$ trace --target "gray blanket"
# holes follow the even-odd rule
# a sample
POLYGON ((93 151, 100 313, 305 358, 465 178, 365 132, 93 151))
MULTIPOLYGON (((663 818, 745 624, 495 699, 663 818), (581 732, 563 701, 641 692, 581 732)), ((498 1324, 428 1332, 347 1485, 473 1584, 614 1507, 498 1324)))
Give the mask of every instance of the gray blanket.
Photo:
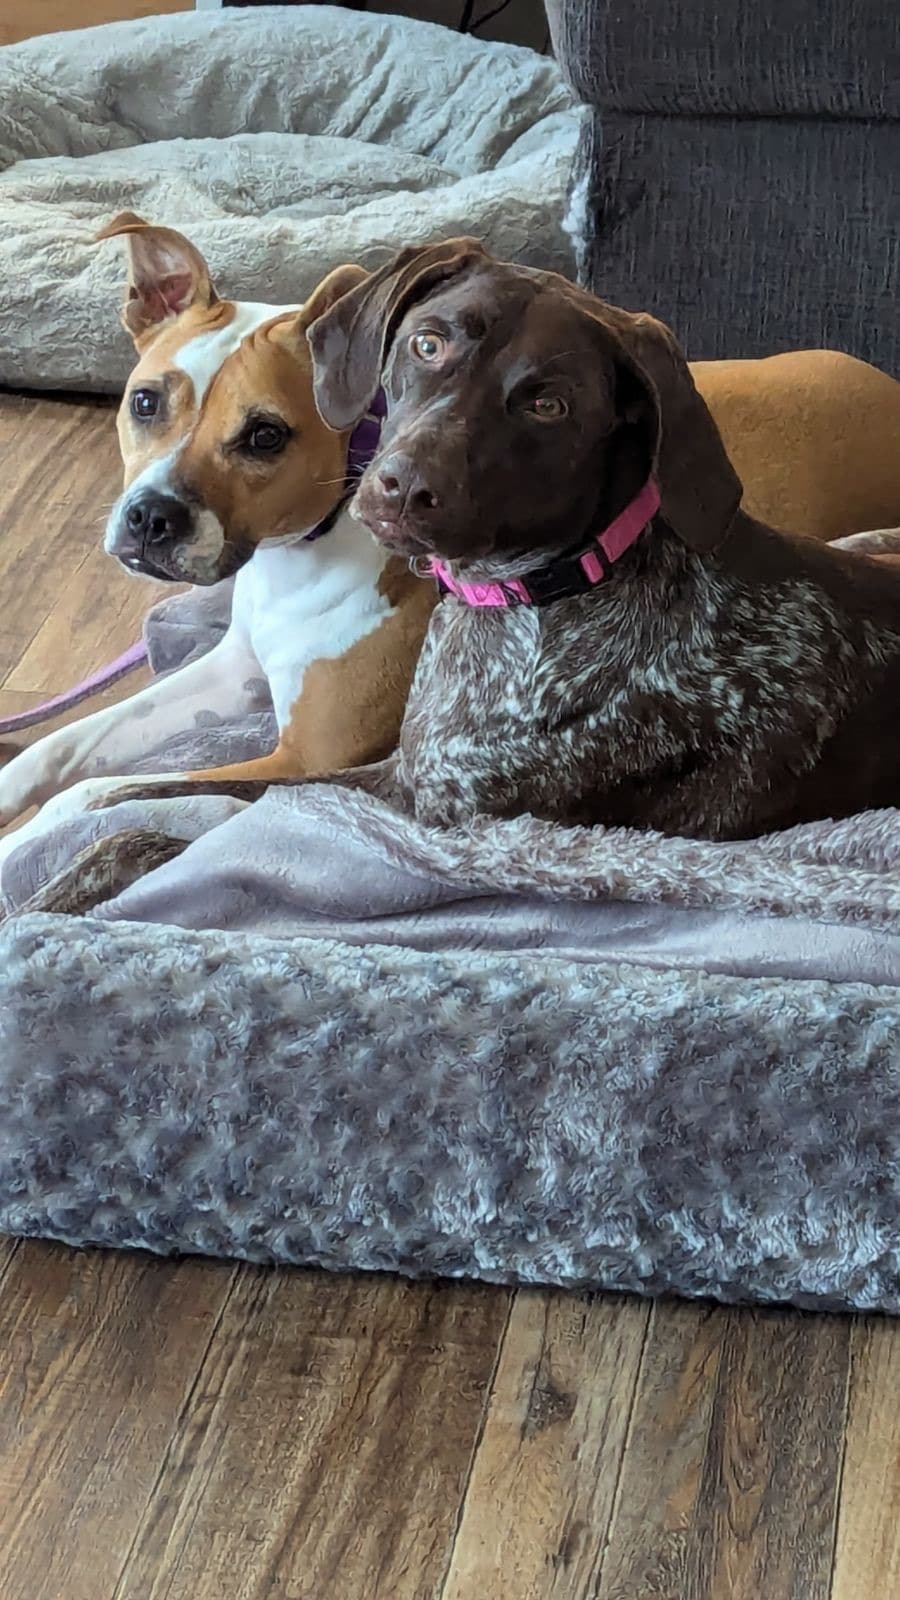
MULTIPOLYGON (((371 796, 318 784, 296 789, 273 789, 253 806, 217 796, 170 802, 169 823, 176 836, 192 841, 184 853, 99 909, 98 917, 194 929, 227 929, 247 936, 314 937, 363 944, 370 941, 420 950, 559 950, 572 960, 635 960, 657 968, 888 985, 900 983, 900 836, 895 813, 874 813, 837 824, 816 824, 759 842, 723 845, 674 840, 617 829, 560 829, 528 818, 439 834, 371 796)), ((140 801, 59 826, 46 840, 25 845, 3 866, 3 891, 9 909, 21 904, 84 845, 103 834, 145 823, 148 809, 140 801)))
MULTIPOLYGON (((303 935, 398 944, 417 949, 564 949, 569 955, 643 960, 655 966, 888 984, 900 981, 900 842, 894 813, 871 814, 837 824, 818 823, 761 841, 726 845, 668 839, 619 829, 562 829, 524 818, 512 823, 480 822, 471 829, 446 833, 428 829, 379 800, 335 786, 271 790, 253 807, 226 797, 201 795, 168 802, 164 814, 171 833, 191 842, 188 850, 101 909, 101 917, 266 935, 303 935)), ((7 912, 21 905, 80 849, 102 834, 147 823, 149 812, 142 802, 127 802, 64 824, 12 854, 0 870, 0 889, 7 912)), ((230 583, 164 601, 149 614, 145 631, 154 668, 169 672, 217 641, 230 616, 230 583)), ((239 723, 197 727, 140 764, 143 771, 195 768, 255 755, 272 745, 275 720, 264 712, 239 723)))
MULTIPOLYGON (((0 932, 0 1228, 67 1239, 353 1266, 830 1304, 900 1308, 900 834, 895 813, 874 813, 737 845, 689 842, 620 830, 564 830, 526 818, 438 833, 368 795, 322 784, 271 791, 252 808, 218 796, 172 802, 172 829, 191 842, 183 854, 83 920, 15 916, 0 932)), ((91 836, 144 820, 134 801, 64 827, 7 859, 1 888, 13 908, 91 836)), ((229 600, 226 591, 171 602, 149 627, 158 665, 169 665, 211 642, 229 600)), ((200 729, 182 750, 190 762, 268 737, 264 722, 253 729, 200 729)))

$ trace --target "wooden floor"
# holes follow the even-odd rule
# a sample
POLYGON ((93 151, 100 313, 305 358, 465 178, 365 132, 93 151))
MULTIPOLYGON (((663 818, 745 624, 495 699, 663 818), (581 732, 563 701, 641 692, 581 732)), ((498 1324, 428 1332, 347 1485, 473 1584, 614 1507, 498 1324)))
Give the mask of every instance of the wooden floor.
POLYGON ((193 9, 193 0, 2 0, 0 7, 0 46, 15 43, 34 36, 65 30, 85 28, 125 20, 134 20, 162 13, 178 12, 193 9))
MULTIPOLYGON (((75 1253, 49 1244, 0 1242, 0 1600, 829 1600, 896 1600, 900 1592, 900 1325, 880 1321, 545 1293, 241 1268, 229 1263, 75 1253)), ((15 708, 71 681, 129 642, 152 590, 120 575, 98 549, 102 518, 118 484, 111 412, 86 404, 0 398, 0 708, 15 708)))

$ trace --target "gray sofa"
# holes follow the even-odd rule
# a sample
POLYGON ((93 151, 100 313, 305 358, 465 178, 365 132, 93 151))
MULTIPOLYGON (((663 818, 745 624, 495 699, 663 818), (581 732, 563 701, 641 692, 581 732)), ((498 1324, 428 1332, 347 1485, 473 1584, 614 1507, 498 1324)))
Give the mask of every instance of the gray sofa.
POLYGON ((847 350, 900 375, 900 6, 885 0, 651 0, 649 5, 627 7, 604 0, 547 0, 556 55, 578 96, 595 110, 582 141, 570 210, 583 280, 611 302, 655 310, 674 327, 693 358, 751 356, 793 347, 826 346, 847 350))

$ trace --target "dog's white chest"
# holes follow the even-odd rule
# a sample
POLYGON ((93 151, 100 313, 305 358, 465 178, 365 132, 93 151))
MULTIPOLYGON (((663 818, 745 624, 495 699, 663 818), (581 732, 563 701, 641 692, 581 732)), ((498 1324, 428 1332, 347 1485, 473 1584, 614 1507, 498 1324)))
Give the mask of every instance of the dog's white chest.
POLYGON ((236 579, 233 609, 233 622, 245 632, 268 680, 279 728, 285 728, 302 690, 305 673, 315 661, 342 659, 361 638, 377 629, 393 609, 378 587, 387 557, 368 532, 344 513, 330 532, 317 541, 268 547, 262 545, 236 579))

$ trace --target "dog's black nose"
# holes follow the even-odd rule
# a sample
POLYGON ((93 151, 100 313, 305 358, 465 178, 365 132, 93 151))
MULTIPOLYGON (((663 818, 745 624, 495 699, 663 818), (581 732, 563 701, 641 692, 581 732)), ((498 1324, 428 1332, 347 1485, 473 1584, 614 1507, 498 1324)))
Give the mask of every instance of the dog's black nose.
POLYGON ((146 544, 150 544, 187 537, 191 530, 191 514, 188 507, 176 497, 155 492, 144 493, 129 503, 125 513, 125 520, 130 532, 146 544))
POLYGON ((439 497, 421 475, 414 461, 403 453, 395 452, 384 459, 377 472, 379 495, 387 518, 399 517, 404 511, 420 516, 436 509, 439 505, 439 497))

